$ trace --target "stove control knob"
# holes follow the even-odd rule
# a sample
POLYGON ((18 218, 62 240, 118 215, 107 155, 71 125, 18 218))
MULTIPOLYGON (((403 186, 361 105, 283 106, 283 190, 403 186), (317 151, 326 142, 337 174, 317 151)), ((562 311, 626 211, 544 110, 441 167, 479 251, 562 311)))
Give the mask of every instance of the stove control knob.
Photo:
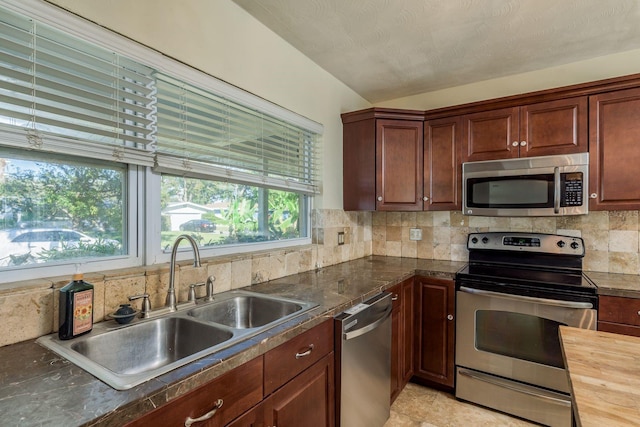
POLYGON ((477 237, 473 237, 471 240, 471 241, 473 244, 477 244, 478 243, 478 239, 477 237))
POLYGON ((570 244, 570 247, 575 250, 579 248, 579 244, 575 241, 570 244))
POLYGON ((560 248, 562 248, 567 244, 563 241, 561 240, 557 242, 557 246, 560 248))
POLYGON ((488 237, 486 237, 486 236, 482 238, 482 243, 487 244, 489 240, 488 237))

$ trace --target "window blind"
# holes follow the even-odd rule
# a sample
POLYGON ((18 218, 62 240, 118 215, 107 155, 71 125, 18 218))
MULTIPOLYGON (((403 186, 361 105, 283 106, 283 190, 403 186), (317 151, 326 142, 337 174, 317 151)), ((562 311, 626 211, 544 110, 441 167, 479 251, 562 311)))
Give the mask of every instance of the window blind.
POLYGON ((157 126, 156 169, 160 171, 201 178, 219 178, 227 181, 262 185, 312 194, 317 192, 318 134, 181 81, 159 73, 156 77, 157 93, 157 126))
POLYGON ((154 83, 152 69, 118 54, 4 9, 0 15, 0 127, 14 135, 22 135, 22 138, 4 138, 3 144, 60 152, 129 163, 151 165, 153 161, 149 147, 153 143, 154 83))

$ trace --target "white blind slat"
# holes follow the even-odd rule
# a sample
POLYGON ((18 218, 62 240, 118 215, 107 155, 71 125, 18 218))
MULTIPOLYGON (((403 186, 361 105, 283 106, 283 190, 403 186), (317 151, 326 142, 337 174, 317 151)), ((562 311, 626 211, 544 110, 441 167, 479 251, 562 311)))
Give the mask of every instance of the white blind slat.
POLYGON ((173 81, 168 76, 158 76, 158 111, 157 150, 159 154, 179 157, 219 166, 225 166, 259 176, 256 180, 282 178, 294 180, 311 187, 315 186, 317 157, 313 146, 317 143, 318 135, 225 99, 192 86, 173 81))
MULTIPOLYGON (((26 132, 39 132, 44 138, 51 137, 71 138, 70 147, 74 146, 73 140, 83 140, 87 143, 127 148, 126 153, 132 153, 131 149, 141 150, 141 156, 125 155, 115 160, 140 164, 140 160, 150 155, 149 148, 153 142, 154 82, 152 69, 118 54, 4 9, 0 17, 0 95, 0 121, 22 129, 26 132)), ((93 152, 97 153, 101 150, 89 150, 81 152, 91 158, 93 152)), ((62 150, 60 140, 56 139, 55 147, 62 150)))

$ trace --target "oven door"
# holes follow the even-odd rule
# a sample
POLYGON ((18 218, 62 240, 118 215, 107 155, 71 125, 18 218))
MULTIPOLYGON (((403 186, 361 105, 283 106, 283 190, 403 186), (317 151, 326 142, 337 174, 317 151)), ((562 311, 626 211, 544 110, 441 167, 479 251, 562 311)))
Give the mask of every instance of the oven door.
POLYGON ((558 329, 562 325, 595 330, 597 322, 597 312, 590 303, 565 301, 529 297, 468 288, 463 286, 457 292, 456 351, 456 365, 566 393, 571 393, 564 365, 558 329))

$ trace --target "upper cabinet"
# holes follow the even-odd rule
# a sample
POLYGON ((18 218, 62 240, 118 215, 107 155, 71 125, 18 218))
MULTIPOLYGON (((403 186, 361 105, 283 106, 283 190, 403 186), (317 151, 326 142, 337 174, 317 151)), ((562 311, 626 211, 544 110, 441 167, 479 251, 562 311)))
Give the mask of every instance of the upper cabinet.
POLYGON ((640 188, 635 178, 640 160, 640 88, 609 92, 591 96, 589 101, 590 121, 590 168, 589 172, 590 210, 640 210, 640 188))
POLYGON ((460 190, 460 139, 462 135, 461 120, 457 117, 424 122, 423 112, 374 108, 352 113, 343 114, 343 190, 345 210, 411 211, 432 210, 450 210, 459 208, 460 190))
POLYGON ((516 107, 503 108, 464 115, 463 120, 464 130, 463 161, 476 161, 575 153, 588 151, 588 116, 587 111, 588 101, 586 96, 576 97, 537 103, 516 107))
POLYGON ((380 210, 409 211, 422 210, 423 204, 423 113, 413 111, 371 108, 367 110, 343 114, 343 201, 345 210, 380 210))
POLYGON ((640 74, 632 75, 521 95, 426 111, 375 108, 342 114, 343 132, 344 210, 390 210, 394 211, 457 210, 461 208, 461 166, 463 162, 581 153, 590 152, 589 182, 591 210, 640 210, 640 188, 633 179, 636 165, 640 164, 640 74))
POLYGON ((399 211, 407 211, 422 210, 422 199, 423 187, 422 183, 423 163, 422 153, 423 141, 423 121, 388 120, 380 119, 376 121, 376 137, 375 141, 376 153, 376 210, 399 211))
POLYGON ((461 209, 461 149, 463 132, 462 131, 462 118, 458 116, 426 121, 424 127, 424 193, 423 202, 424 210, 456 210, 461 209))

